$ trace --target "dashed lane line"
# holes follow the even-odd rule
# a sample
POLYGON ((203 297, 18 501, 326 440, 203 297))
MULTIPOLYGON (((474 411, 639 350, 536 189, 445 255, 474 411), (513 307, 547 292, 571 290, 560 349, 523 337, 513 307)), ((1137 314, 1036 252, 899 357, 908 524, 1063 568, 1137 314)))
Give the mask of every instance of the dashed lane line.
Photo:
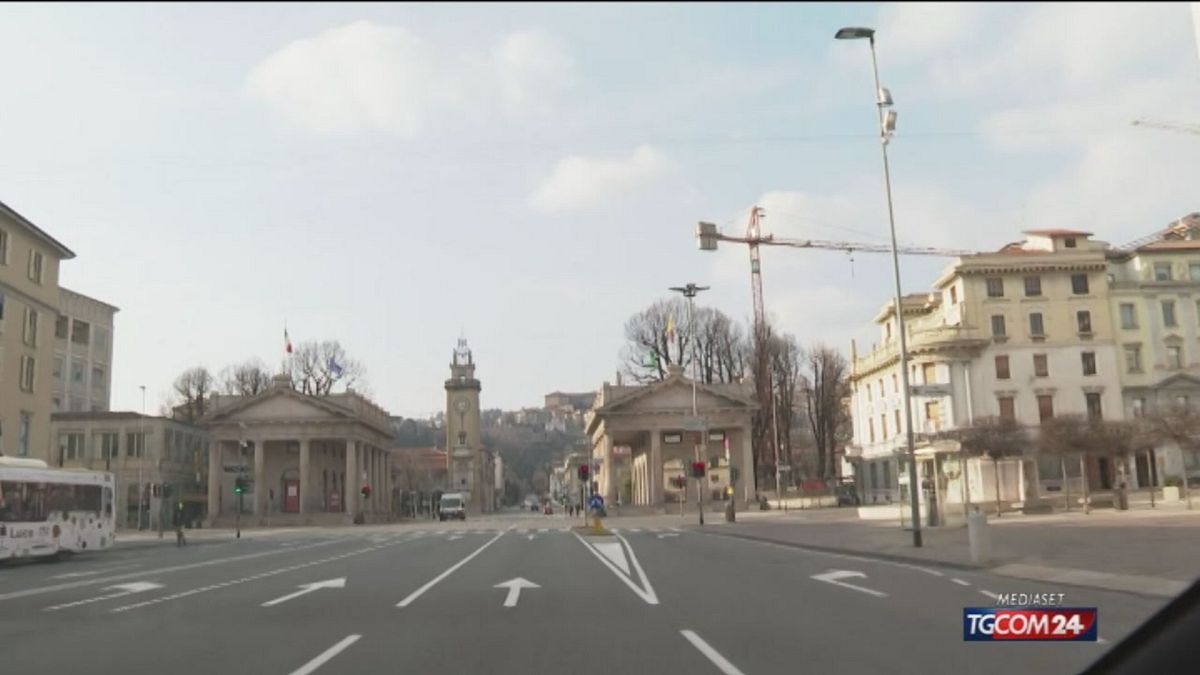
POLYGON ((957 578, 950 578, 952 582, 961 586, 970 586, 970 583, 964 580, 957 578))
POLYGON ((353 634, 348 636, 320 654, 297 670, 293 671, 290 675, 309 675, 362 637, 360 634, 353 634))
POLYGON ((741 671, 724 657, 693 631, 684 629, 680 631, 681 635, 686 639, 725 675, 744 675, 741 671))

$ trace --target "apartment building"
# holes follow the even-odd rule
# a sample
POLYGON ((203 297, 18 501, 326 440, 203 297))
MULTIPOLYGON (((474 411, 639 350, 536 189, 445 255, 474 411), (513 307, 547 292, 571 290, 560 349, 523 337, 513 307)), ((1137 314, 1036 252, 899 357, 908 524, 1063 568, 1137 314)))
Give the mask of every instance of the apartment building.
POLYGON ((113 353, 114 318, 118 308, 77 292, 61 288, 55 334, 52 412, 93 412, 108 411, 110 406, 113 353))

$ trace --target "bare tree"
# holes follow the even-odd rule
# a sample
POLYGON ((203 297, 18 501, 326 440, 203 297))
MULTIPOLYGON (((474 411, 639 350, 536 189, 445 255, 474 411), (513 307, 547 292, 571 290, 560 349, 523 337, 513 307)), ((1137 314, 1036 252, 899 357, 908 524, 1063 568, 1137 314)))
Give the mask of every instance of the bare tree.
POLYGON ((214 379, 210 372, 204 366, 198 366, 186 370, 177 377, 172 384, 171 407, 174 416, 193 423, 204 416, 207 410, 207 401, 214 391, 214 379))
POLYGON ((1000 417, 983 417, 975 420, 972 425, 942 434, 957 439, 961 444, 962 452, 968 457, 987 457, 993 460, 993 467, 997 518, 1001 513, 1001 484, 999 468, 999 461, 1006 458, 1022 456, 1029 445, 1029 438, 1024 428, 1011 419, 1000 417))
POLYGON ((816 474, 822 480, 830 478, 835 448, 839 440, 843 438, 850 422, 849 414, 843 402, 850 395, 848 377, 848 362, 836 349, 818 344, 805 351, 803 355, 803 371, 800 375, 800 392, 803 399, 808 424, 812 432, 817 458, 816 474))
POLYGON ((774 380, 774 389, 773 404, 775 408, 773 422, 778 426, 779 460, 788 465, 793 465, 791 454, 792 447, 791 436, 792 424, 799 392, 803 386, 801 372, 804 355, 794 336, 785 333, 772 339, 771 364, 774 380))
MULTIPOLYGON (((1140 418, 1140 427, 1147 440, 1153 442, 1177 444, 1181 452, 1193 452, 1200 451, 1200 409, 1178 404, 1158 409, 1140 418)), ((1185 462, 1183 466, 1182 487, 1189 510, 1191 505, 1189 478, 1185 462)))
POLYGON ((350 386, 363 379, 366 370, 361 363, 347 356, 339 342, 335 340, 327 341, 307 341, 296 345, 291 360, 285 363, 284 371, 290 375, 293 387, 308 395, 323 396, 329 394, 335 384, 340 383, 350 386))
POLYGON ((263 362, 257 358, 251 358, 244 362, 228 366, 221 371, 219 379, 219 388, 222 393, 230 395, 247 396, 254 396, 267 390, 270 386, 271 376, 263 362))
POLYGON ((671 298, 659 301, 630 318, 625 325, 626 346, 622 353, 624 369, 636 382, 645 383, 660 381, 666 378, 668 365, 680 365, 689 368, 698 365, 699 380, 705 384, 737 382, 746 375, 748 355, 740 327, 725 314, 714 308, 700 307, 695 308, 695 337, 688 316, 688 304, 683 298, 671 298))
POLYGON ((1068 511, 1070 507, 1071 498, 1066 468, 1066 459, 1072 456, 1077 457, 1082 481, 1082 494, 1085 512, 1090 511, 1086 467, 1086 456, 1091 450, 1092 435, 1087 418, 1079 415, 1065 415, 1051 418, 1042 422, 1039 430, 1038 445, 1042 452, 1057 455, 1060 459, 1060 464, 1068 511))

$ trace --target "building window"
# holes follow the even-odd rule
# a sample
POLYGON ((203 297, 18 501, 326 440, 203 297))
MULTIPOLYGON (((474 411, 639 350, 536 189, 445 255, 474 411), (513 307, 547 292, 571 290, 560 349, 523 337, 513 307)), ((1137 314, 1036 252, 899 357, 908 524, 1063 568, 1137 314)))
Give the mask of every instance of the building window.
POLYGON ((53 368, 52 375, 56 380, 60 380, 62 377, 63 357, 59 356, 55 356, 53 363, 53 368))
POLYGON ((94 390, 101 390, 104 388, 105 378, 105 371, 103 367, 95 366, 92 369, 92 376, 91 385, 94 390))
POLYGON ((1044 394, 1037 396, 1039 415, 1039 421, 1045 421, 1053 417, 1053 396, 1044 394))
POLYGON ((1033 357, 1035 376, 1040 377, 1048 377, 1048 359, 1046 354, 1035 354, 1033 357))
POLYGON ((19 419, 18 456, 25 457, 29 456, 30 434, 30 430, 32 423, 32 414, 22 411, 19 419))
POLYGON ((1102 419, 1101 401, 1101 397, 1099 393, 1085 393, 1088 418, 1092 420, 1098 420, 1102 419))
POLYGON ((1003 315, 994 315, 991 317, 992 335, 995 337, 1004 337, 1006 333, 1005 318, 1003 315))
POLYGON ((141 433, 131 432, 126 434, 126 457, 144 457, 145 443, 145 435, 141 433))
POLYGON ((1123 329, 1136 329, 1137 327, 1135 304, 1129 303, 1120 303, 1120 312, 1121 324, 1123 329))
POLYGON ((101 459, 112 459, 118 457, 118 452, 119 434, 114 432, 102 432, 97 435, 97 444, 100 449, 100 455, 101 459))
POLYGON ((876 439, 875 428, 873 419, 868 419, 869 431, 869 442, 874 443, 876 439))
POLYGON ((892 326, 891 322, 885 323, 885 341, 890 342, 892 338, 892 326))
POLYGON ((1141 397, 1132 399, 1132 416, 1136 418, 1144 417, 1145 399, 1141 397))
POLYGON ((868 383, 865 387, 867 401, 870 402, 873 400, 872 395, 872 389, 868 383))
POLYGON ((83 433, 70 432, 63 435, 60 441, 60 448, 64 453, 65 458, 69 460, 80 459, 85 459, 84 437, 83 433))
POLYGON ((891 476, 891 464, 890 460, 885 460, 881 462, 882 470, 882 479, 883 481, 882 486, 886 489, 891 489, 892 485, 891 476))
POLYGON ((998 277, 986 278, 987 297, 1004 297, 1004 288, 1003 279, 998 277))
POLYGON ((881 438, 886 439, 888 438, 888 430, 887 419, 885 414, 881 414, 880 417, 881 438))
POLYGON ((1177 325, 1175 311, 1175 302, 1172 300, 1165 300, 1161 302, 1163 322, 1164 327, 1176 327, 1177 325))
POLYGON ((1189 263, 1189 276, 1192 281, 1200 281, 1200 263, 1189 263))
POLYGON ((25 310, 25 319, 23 337, 24 343, 28 346, 33 347, 37 347, 38 318, 38 314, 36 310, 27 307, 25 310))
POLYGON ((928 431, 933 432, 941 431, 940 401, 935 400, 925 402, 925 415, 928 426, 928 431))
POLYGON ((1086 352, 1082 352, 1081 355, 1083 375, 1088 376, 1096 374, 1096 366, 1095 353, 1090 351, 1086 352))
POLYGON ((1172 279, 1171 263, 1154 263, 1154 273, 1156 281, 1171 281, 1172 279))
POLYGON ((1010 379, 1009 361, 1009 357, 1005 355, 995 357, 995 367, 997 379, 1010 379))
POLYGON ((0 230, 0 265, 8 265, 8 243, 9 239, 7 231, 3 230, 0 230))
POLYGON ((83 345, 87 345, 89 337, 90 325, 86 322, 74 318, 71 328, 71 341, 76 344, 83 345))
POLYGON ((85 370, 84 363, 78 359, 72 359, 71 367, 72 373, 72 382, 78 383, 82 384, 85 370))
POLYGON ((1076 248, 1076 239, 1073 237, 1064 238, 1064 244, 1065 248, 1076 248))
POLYGON ((1071 276, 1073 294, 1080 295, 1087 294, 1089 291, 1088 276, 1085 274, 1075 274, 1071 276))
POLYGON ((1043 315, 1040 313, 1031 313, 1029 316, 1029 327, 1031 336, 1044 336, 1044 330, 1043 315))
POLYGON ((952 305, 957 304, 958 300, 957 295, 957 290, 956 286, 950 286, 950 302, 952 305))
POLYGON ((1142 371, 1140 355, 1140 345, 1125 345, 1124 348, 1127 372, 1132 373, 1139 373, 1142 371))
POLYGON ((894 411, 894 417, 895 431, 896 435, 900 435, 902 433, 902 429, 900 412, 898 409, 894 411))
POLYGON ((32 281, 40 285, 43 280, 43 256, 41 252, 34 250, 30 250, 28 265, 28 278, 32 281))
POLYGON ((55 328, 55 338, 65 340, 68 336, 69 318, 64 315, 58 315, 55 328))
POLYGON ((872 462, 869 464, 870 468, 869 474, 870 478, 870 485, 871 489, 878 489, 878 462, 872 462))
POLYGON ((881 400, 885 398, 885 392, 883 379, 882 378, 878 380, 878 392, 881 400))
POLYGON ((1090 334, 1092 331, 1090 316, 1090 311, 1077 311, 1077 324, 1079 333, 1090 334))
POLYGON ((891 376, 893 385, 893 389, 894 393, 899 393, 899 388, 898 375, 894 373, 891 376))
POLYGON ((20 365, 20 376, 19 383, 21 391, 32 393, 34 390, 36 359, 26 355, 22 355, 20 365))
POLYGON ((1176 397, 1176 406, 1183 408, 1189 408, 1189 397, 1186 395, 1180 395, 1176 397))
POLYGON ((922 371, 922 380, 924 384, 932 384, 937 382, 937 375, 936 364, 932 363, 925 363, 921 365, 922 371))
POLYGON ((999 409, 999 414, 1002 419, 1015 420, 1015 411, 1014 398, 1010 397, 998 397, 999 409))
POLYGON ((1042 295, 1041 282, 1040 276, 1030 276, 1024 278, 1025 293, 1026 297, 1034 297, 1042 295))
POLYGON ((1182 347, 1177 345, 1170 345, 1166 347, 1167 357, 1167 367, 1171 369, 1179 369, 1183 367, 1182 347))
POLYGON ((107 328, 100 326, 92 326, 92 332, 93 344, 96 349, 93 353, 93 356, 106 360, 106 352, 108 345, 108 332, 107 328))

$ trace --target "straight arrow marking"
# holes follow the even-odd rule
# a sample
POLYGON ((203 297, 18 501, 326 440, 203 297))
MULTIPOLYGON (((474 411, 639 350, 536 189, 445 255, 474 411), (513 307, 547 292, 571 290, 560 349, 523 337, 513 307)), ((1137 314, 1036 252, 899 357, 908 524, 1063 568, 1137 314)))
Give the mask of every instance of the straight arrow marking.
POLYGON ((162 588, 164 585, 151 582, 130 582, 106 587, 102 590, 114 590, 118 592, 77 601, 44 608, 44 611, 54 611, 123 597, 141 592, 162 588))
POLYGON ((505 600, 503 604, 504 607, 515 607, 518 602, 521 590, 525 588, 540 588, 540 586, 523 578, 518 577, 495 585, 494 588, 507 588, 508 592, 505 600))
POLYGON ((840 579, 849 578, 866 578, 866 574, 861 572, 845 570, 832 570, 824 574, 812 575, 811 578, 835 585, 841 586, 847 588, 879 597, 887 597, 886 593, 840 581, 840 579))
POLYGON ((273 606, 315 591, 324 588, 344 588, 346 580, 345 577, 299 585, 301 590, 264 603, 260 606, 266 607, 273 606))

